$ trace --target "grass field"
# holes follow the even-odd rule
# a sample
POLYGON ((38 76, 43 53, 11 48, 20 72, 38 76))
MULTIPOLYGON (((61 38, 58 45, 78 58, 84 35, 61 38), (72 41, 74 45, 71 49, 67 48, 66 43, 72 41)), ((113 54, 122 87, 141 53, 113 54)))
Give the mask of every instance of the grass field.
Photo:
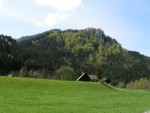
POLYGON ((90 83, 82 82, 72 82, 56 81, 50 80, 34 79, 26 78, 4 77, 0 77, 0 113, 142 113, 145 111, 150 110, 150 92, 148 91, 136 90, 123 90, 105 86, 105 85, 98 83, 94 83, 88 82, 90 83))

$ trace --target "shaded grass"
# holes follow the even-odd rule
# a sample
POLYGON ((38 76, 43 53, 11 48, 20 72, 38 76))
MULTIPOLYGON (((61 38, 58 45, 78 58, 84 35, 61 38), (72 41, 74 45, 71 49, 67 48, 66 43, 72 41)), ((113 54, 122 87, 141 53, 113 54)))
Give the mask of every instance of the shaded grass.
POLYGON ((36 79, 22 78, 18 78, 12 77, 14 78, 6 77, 0 77, 0 109, 1 113, 142 113, 150 109, 150 93, 149 91, 137 90, 120 90, 113 87, 109 85, 97 83, 87 82, 72 82, 48 80, 36 79))

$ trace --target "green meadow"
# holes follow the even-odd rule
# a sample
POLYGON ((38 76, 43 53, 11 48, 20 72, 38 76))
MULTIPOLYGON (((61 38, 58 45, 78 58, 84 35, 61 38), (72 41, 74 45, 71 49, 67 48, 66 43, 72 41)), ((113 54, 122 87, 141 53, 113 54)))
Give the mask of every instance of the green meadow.
POLYGON ((144 111, 146 111, 150 110, 150 93, 149 91, 139 90, 134 90, 118 89, 108 85, 104 84, 88 82, 76 82, 60 81, 40 79, 25 78, 7 77, 0 77, 0 113, 144 113, 144 111))

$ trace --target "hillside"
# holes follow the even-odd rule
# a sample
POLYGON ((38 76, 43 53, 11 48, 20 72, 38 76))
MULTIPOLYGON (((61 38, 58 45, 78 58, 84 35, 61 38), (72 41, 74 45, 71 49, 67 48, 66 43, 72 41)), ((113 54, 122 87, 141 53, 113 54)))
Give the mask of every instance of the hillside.
MULTIPOLYGON (((17 63, 14 70, 12 65, 9 70, 5 69, 7 70, 2 74, 7 74, 11 72, 18 76, 42 78, 62 79, 62 75, 65 75, 65 80, 74 80, 83 72, 90 74, 95 74, 99 67, 103 70, 103 76, 111 79, 113 85, 116 85, 121 82, 126 84, 131 81, 137 80, 141 78, 150 78, 150 58, 140 54, 141 53, 125 50, 114 38, 113 40, 110 36, 106 36, 104 32, 100 29, 90 28, 80 30, 70 30, 72 29, 62 31, 58 29, 55 29, 31 36, 22 37, 15 42, 16 51, 12 52, 11 47, 7 48, 8 52, 7 51, 6 60, 10 54, 14 57, 11 59, 17 58, 17 63)), ((1 60, 6 66, 10 64, 4 61, 4 57, 1 57, 1 60)), ((4 35, 0 37, 6 38, 4 35)), ((2 52, 6 51, 2 48, 2 52)))
POLYGON ((0 106, 1 112, 10 113, 66 113, 85 113, 83 112, 90 113, 144 113, 144 111, 146 111, 150 110, 149 104, 150 100, 150 92, 146 91, 134 90, 124 90, 116 89, 110 86, 108 87, 102 84, 89 82, 90 83, 82 82, 69 82, 49 80, 34 79, 28 78, 3 77, 0 77, 0 106))
POLYGON ((20 69, 21 65, 20 57, 18 55, 20 51, 17 43, 15 39, 13 39, 9 36, 0 35, 0 74, 7 74, 11 72, 12 71, 18 71, 16 70, 20 69))

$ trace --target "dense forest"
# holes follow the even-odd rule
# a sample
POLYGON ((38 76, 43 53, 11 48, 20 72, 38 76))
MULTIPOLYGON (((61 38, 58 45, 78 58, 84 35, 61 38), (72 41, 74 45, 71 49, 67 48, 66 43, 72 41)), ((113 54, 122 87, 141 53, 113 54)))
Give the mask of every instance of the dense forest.
POLYGON ((122 83, 126 84, 132 81, 138 80, 141 78, 150 78, 150 58, 139 53, 134 51, 129 51, 123 48, 116 40, 111 38, 110 36, 106 36, 104 32, 100 29, 90 28, 80 30, 73 30, 69 29, 63 31, 59 29, 55 29, 38 34, 32 36, 28 36, 22 37, 17 40, 13 39, 9 36, 0 35, 0 74, 3 75, 13 74, 14 76, 33 77, 42 78, 59 79, 74 80, 84 72, 91 74, 96 74, 97 70, 101 69, 104 77, 110 78, 113 85, 118 85, 116 84, 122 83))

